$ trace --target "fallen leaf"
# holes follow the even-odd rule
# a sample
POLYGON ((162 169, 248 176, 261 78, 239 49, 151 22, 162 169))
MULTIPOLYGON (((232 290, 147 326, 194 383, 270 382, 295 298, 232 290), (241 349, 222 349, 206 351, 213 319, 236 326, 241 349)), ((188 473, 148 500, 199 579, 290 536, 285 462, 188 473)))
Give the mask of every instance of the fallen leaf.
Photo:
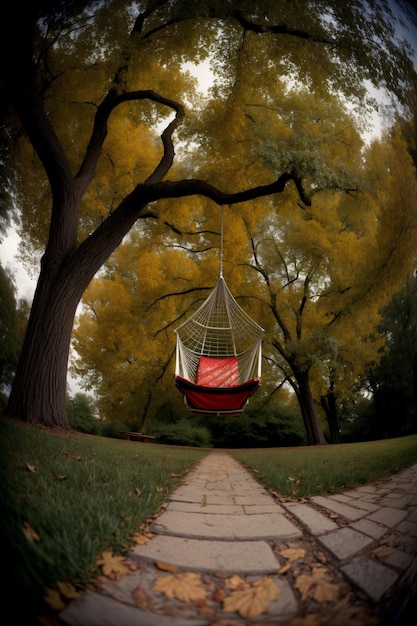
POLYGON ((50 589, 48 588, 44 597, 44 599, 48 606, 54 610, 59 611, 65 608, 65 604, 62 599, 60 593, 56 590, 50 589))
POLYGON ((133 591, 133 598, 136 606, 140 609, 146 611, 150 611, 152 607, 152 597, 143 587, 139 586, 133 591))
POLYGON ((306 552, 304 549, 298 548, 300 549, 294 548, 288 548, 283 550, 279 551, 279 555, 280 555, 287 559, 287 560, 292 561, 305 557, 306 552))
POLYGON ((282 575, 291 569, 291 565, 292 564, 288 563, 287 564, 283 566, 278 570, 278 574, 282 575))
POLYGON ((226 597, 224 602, 223 607, 226 612, 237 612, 242 618, 249 619, 256 617, 267 610, 270 602, 279 596, 280 591, 272 579, 265 577, 255 582, 247 588, 233 591, 231 595, 226 597))
POLYGON ((139 496, 141 495, 142 491, 142 489, 141 489, 137 487, 136 486, 135 491, 136 495, 139 496))
POLYGON ((225 584, 227 588, 234 590, 244 587, 248 587, 249 585, 246 581, 236 574, 231 577, 227 579, 226 578, 225 584))
POLYGON ((161 561, 157 561, 156 560, 155 565, 159 570, 173 573, 178 571, 178 566, 174 565, 161 561))
POLYGON ((167 597, 169 599, 175 598, 183 602, 200 602, 206 600, 206 591, 202 583, 200 574, 191 572, 186 572, 184 573, 174 573, 170 575, 161 577, 156 580, 153 589, 164 593, 167 597))
POLYGON ((65 475, 59 475, 55 478, 57 478, 57 480, 64 480, 68 477, 65 475))
POLYGON ((37 542, 41 541, 41 537, 40 536, 27 522, 23 522, 23 526, 22 530, 25 537, 28 541, 33 542, 37 542))
POLYGON ((340 592, 340 585, 330 582, 327 569, 321 566, 317 566, 313 568, 312 575, 300 575, 296 580, 294 587, 300 591, 302 601, 308 598, 312 598, 321 603, 333 601, 339 598, 340 592))
POLYGON ((146 535, 142 533, 141 533, 136 532, 132 537, 132 541, 138 545, 145 545, 152 537, 152 535, 148 534, 146 535))
POLYGON ((80 595, 80 594, 75 588, 73 584, 68 582, 64 582, 58 581, 56 585, 62 597, 63 597, 68 600, 77 599, 80 595))
POLYGON ((26 466, 28 470, 32 473, 36 473, 36 468, 35 466, 28 463, 26 463, 26 466))
POLYGON ((373 552, 377 557, 382 558, 383 558, 392 554, 392 550, 390 547, 386 546, 379 546, 379 547, 373 550, 373 552))
POLYGON ((120 556, 113 556, 112 550, 107 550, 102 553, 102 558, 97 560, 97 564, 102 567, 102 573, 107 576, 113 580, 119 580, 121 576, 127 574, 129 570, 125 563, 125 559, 120 556))

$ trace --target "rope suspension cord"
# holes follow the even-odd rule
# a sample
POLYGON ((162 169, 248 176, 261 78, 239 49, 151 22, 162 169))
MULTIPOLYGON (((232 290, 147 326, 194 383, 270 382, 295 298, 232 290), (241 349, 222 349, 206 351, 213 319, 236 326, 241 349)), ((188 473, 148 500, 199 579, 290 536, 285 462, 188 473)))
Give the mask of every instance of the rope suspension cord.
POLYGON ((219 275, 221 279, 223 276, 223 254, 224 232, 224 207, 222 204, 221 209, 221 222, 220 243, 220 268, 219 275))

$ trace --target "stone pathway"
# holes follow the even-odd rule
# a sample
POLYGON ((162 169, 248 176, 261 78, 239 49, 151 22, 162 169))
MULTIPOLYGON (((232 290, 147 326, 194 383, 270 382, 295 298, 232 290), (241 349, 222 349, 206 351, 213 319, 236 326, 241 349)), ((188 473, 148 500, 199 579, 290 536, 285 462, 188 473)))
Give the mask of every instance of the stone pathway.
POLYGON ((297 626, 331 626, 402 625, 407 606, 417 587, 417 464, 385 480, 332 496, 319 496, 300 501, 273 498, 237 461, 223 451, 213 451, 206 456, 171 495, 168 505, 151 525, 152 538, 143 545, 137 545, 128 555, 136 569, 117 581, 109 581, 72 602, 59 616, 63 624, 73 626, 237 626, 242 624, 273 625, 292 623, 297 626), (229 582, 235 574, 254 588, 259 579, 271 579, 278 590, 276 598, 267 603, 266 609, 252 618, 243 617, 237 612, 225 611, 224 598, 231 593, 229 582), (184 602, 153 589, 157 579, 171 575, 197 572, 207 595, 204 602, 184 602), (314 580, 325 572, 325 581, 339 590, 338 597, 325 600, 304 593, 299 583, 314 580), (289 561, 287 549, 300 556, 289 561))

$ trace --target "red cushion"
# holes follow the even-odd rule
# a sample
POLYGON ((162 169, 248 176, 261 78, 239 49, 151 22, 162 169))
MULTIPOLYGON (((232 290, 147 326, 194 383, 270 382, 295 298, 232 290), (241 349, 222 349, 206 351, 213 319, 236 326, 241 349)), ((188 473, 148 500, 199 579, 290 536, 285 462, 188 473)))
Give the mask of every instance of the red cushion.
POLYGON ((238 361, 237 357, 221 358, 211 358, 202 356, 199 360, 196 384, 199 385, 214 388, 231 387, 239 384, 239 374, 238 361))

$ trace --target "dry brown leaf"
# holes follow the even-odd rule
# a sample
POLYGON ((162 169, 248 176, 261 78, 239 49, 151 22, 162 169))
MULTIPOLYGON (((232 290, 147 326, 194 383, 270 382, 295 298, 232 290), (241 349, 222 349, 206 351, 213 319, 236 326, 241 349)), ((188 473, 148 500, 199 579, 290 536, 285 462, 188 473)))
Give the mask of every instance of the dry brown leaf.
POLYGON ((35 466, 28 463, 26 463, 26 466, 28 470, 32 473, 36 473, 36 468, 35 466))
POLYGON ((289 561, 293 561, 298 559, 306 557, 305 556, 306 552, 304 549, 290 548, 286 549, 282 550, 278 553, 289 561))
POLYGON ((232 590, 235 590, 244 587, 248 587, 249 585, 246 581, 236 574, 231 577, 227 579, 226 579, 225 583, 226 587, 232 590))
POLYGON ((183 602, 202 602, 206 600, 206 591, 202 583, 200 574, 191 572, 187 572, 183 573, 174 573, 170 575, 161 577, 156 580, 153 589, 162 592, 170 599, 175 598, 183 602))
POLYGON ((278 574, 282 575, 283 574, 284 574, 291 569, 291 565, 292 564, 288 563, 287 564, 283 566, 278 570, 278 574))
POLYGON ((340 586, 331 582, 328 577, 328 571, 323 566, 313 567, 312 575, 301 575, 297 578, 294 587, 300 591, 302 600, 308 598, 312 598, 321 603, 328 602, 338 599, 340 594, 340 586))
POLYGON ((132 541, 139 545, 143 545, 147 543, 152 537, 152 534, 145 534, 137 532, 132 537, 132 541))
POLYGON ((65 604, 62 599, 60 593, 56 590, 50 589, 48 588, 44 597, 45 602, 47 603, 49 607, 56 611, 64 610, 65 604))
POLYGON ((133 593, 133 597, 135 604, 138 608, 142 610, 147 611, 151 610, 152 606, 153 606, 152 601, 152 597, 142 586, 138 586, 133 593))
POLYGON ((57 480, 61 480, 61 481, 66 479, 68 477, 65 475, 58 475, 56 476, 57 480))
POLYGON ((173 573, 178 571, 178 566, 174 565, 161 561, 157 561, 156 560, 155 565, 159 570, 173 573))
POLYGON ((226 598, 224 602, 223 607, 226 612, 237 612, 242 618, 249 619, 256 617, 267 610, 270 602, 279 596, 280 591, 272 579, 265 577, 258 580, 247 588, 233 591, 231 595, 226 598))
POLYGON ((73 584, 68 582, 64 582, 58 581, 56 585, 62 597, 63 597, 68 600, 77 599, 80 595, 80 594, 75 588, 73 584))
POLYGON ((119 580, 121 576, 127 574, 129 570, 125 563, 125 559, 120 556, 113 556, 112 550, 107 550, 102 553, 102 558, 97 560, 97 564, 102 567, 102 573, 107 576, 113 580, 119 580))
POLYGON ((378 558, 383 558, 392 554, 392 550, 390 547, 386 546, 380 546, 372 551, 378 558))
POLYGON ((22 530, 25 537, 28 541, 33 542, 37 542, 41 541, 41 537, 40 536, 27 522, 23 522, 23 526, 22 530))
POLYGON ((142 492, 142 489, 141 489, 137 487, 135 489, 135 494, 138 496, 140 496, 142 492))

